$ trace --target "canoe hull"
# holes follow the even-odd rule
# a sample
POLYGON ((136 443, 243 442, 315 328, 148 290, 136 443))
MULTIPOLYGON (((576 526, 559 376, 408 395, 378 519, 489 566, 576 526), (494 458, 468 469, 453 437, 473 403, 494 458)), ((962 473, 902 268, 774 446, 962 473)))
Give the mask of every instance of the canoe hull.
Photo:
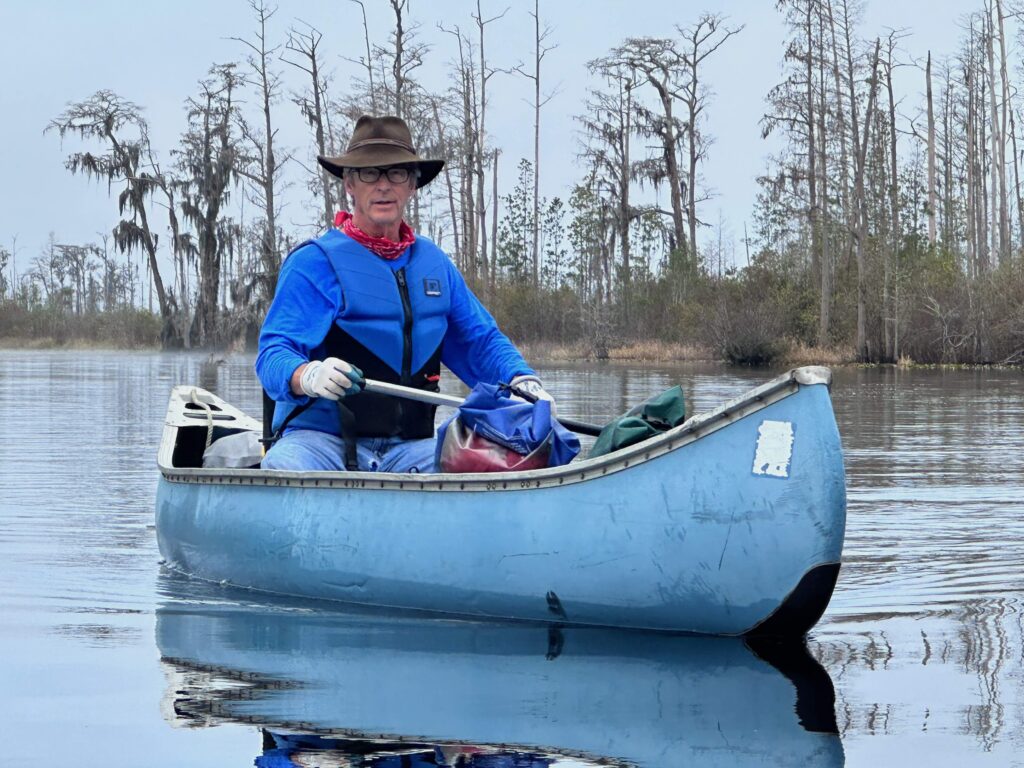
POLYGON ((790 394, 678 447, 577 482, 533 482, 534 472, 517 480, 498 475, 484 492, 441 486, 433 490, 416 490, 423 478, 377 488, 365 475, 352 475, 352 487, 317 487, 310 482, 273 484, 276 473, 258 472, 259 483, 181 481, 165 471, 157 495, 157 532, 162 555, 172 567, 203 578, 271 592, 469 616, 733 635, 769 628, 776 634, 802 634, 819 618, 831 594, 840 559, 845 523, 845 487, 841 450, 827 385, 796 386, 790 394))

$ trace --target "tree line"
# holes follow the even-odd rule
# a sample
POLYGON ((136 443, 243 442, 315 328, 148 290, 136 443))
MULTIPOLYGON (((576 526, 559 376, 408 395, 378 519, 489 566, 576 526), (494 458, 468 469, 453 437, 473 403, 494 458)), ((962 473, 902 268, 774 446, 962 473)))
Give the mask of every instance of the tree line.
POLYGON ((761 196, 756 213, 761 249, 756 267, 771 279, 781 270, 792 278, 776 290, 797 291, 802 298, 802 320, 776 303, 767 314, 782 327, 799 328, 802 339, 824 346, 837 341, 851 344, 857 360, 894 362, 901 357, 938 362, 1020 362, 1024 351, 1021 266, 1024 228, 1017 129, 1020 114, 1015 82, 1019 79, 1020 31, 1015 42, 1006 31, 1020 16, 1021 9, 1003 0, 986 0, 962 18, 963 46, 953 55, 936 59, 929 50, 920 62, 909 57, 901 46, 909 33, 897 29, 871 41, 857 37, 864 7, 853 0, 787 0, 778 4, 790 32, 785 56, 787 78, 772 90, 762 125, 765 133, 782 132, 786 148, 760 182, 761 196), (898 104, 893 83, 898 68, 911 68, 923 98, 918 103, 898 104))
POLYGON ((121 220, 97 245, 50 242, 27 270, 10 268, 16 249, 0 248, 0 335, 69 326, 69 318, 121 317, 123 326, 145 329, 165 348, 251 346, 273 291, 282 257, 310 232, 288 231, 279 216, 283 187, 298 181, 314 201, 315 226, 328 227, 346 202, 338 181, 316 167, 310 156, 341 154, 355 118, 364 113, 399 115, 408 121, 421 156, 447 158, 442 175, 413 199, 409 223, 445 248, 509 333, 518 339, 586 344, 600 358, 612 345, 647 339, 696 342, 736 362, 770 362, 795 345, 842 351, 861 361, 1021 362, 1024 351, 1024 209, 1018 144, 1021 12, 1010 0, 985 0, 963 17, 961 50, 941 57, 912 58, 904 29, 871 39, 862 34, 864 6, 856 0, 778 0, 787 29, 781 81, 766 96, 761 132, 780 148, 761 175, 743 262, 729 255, 719 226, 704 220, 713 188, 704 175, 715 101, 705 72, 745 34, 743 25, 707 12, 659 37, 628 38, 585 66, 592 83, 577 114, 579 170, 567 197, 541 197, 541 123, 554 94, 544 60, 556 44, 537 0, 528 9, 533 29, 528 61, 502 68, 492 57, 508 10, 494 12, 475 0, 466 18, 438 24, 447 48, 431 49, 405 0, 386 0, 392 24, 385 37, 371 35, 363 0, 349 0, 361 24, 347 24, 345 45, 355 76, 336 79, 324 32, 302 21, 276 36, 273 6, 250 1, 254 32, 235 41, 243 60, 213 65, 187 101, 187 120, 177 145, 162 152, 153 146, 142 107, 111 91, 99 91, 55 116, 47 129, 83 146, 66 157, 67 169, 107 183, 121 220), (501 148, 489 126, 490 109, 508 77, 524 78, 531 87, 532 158, 520 158, 513 179, 498 178, 501 148), (285 109, 299 111, 310 133, 303 152, 281 147, 277 126, 285 109), (428 89, 418 76, 425 61, 448 54, 448 81, 442 89, 428 89), (893 76, 902 68, 921 94, 900 100, 893 76), (303 87, 285 89, 285 71, 303 87))

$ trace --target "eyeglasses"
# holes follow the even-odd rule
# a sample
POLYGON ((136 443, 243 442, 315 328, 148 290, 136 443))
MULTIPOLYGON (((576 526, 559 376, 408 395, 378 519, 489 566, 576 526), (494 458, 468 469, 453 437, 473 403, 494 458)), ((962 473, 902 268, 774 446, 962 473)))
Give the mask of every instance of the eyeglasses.
POLYGON ((402 184, 408 182, 411 172, 408 167, 398 166, 386 167, 388 168, 369 167, 350 169, 358 175, 359 180, 365 183, 374 183, 378 181, 382 175, 386 176, 388 181, 395 184, 402 184))

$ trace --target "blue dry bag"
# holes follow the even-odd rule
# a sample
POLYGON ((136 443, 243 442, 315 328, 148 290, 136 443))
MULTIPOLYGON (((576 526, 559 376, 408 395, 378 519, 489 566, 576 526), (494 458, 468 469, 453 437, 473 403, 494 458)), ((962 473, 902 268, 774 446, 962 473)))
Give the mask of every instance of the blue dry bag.
POLYGON ((580 443, 576 436, 551 417, 550 403, 542 400, 533 404, 510 398, 506 389, 486 383, 478 383, 454 415, 441 426, 438 432, 436 459, 437 470, 441 472, 472 472, 523 471, 548 466, 560 466, 568 463, 580 452, 580 443))

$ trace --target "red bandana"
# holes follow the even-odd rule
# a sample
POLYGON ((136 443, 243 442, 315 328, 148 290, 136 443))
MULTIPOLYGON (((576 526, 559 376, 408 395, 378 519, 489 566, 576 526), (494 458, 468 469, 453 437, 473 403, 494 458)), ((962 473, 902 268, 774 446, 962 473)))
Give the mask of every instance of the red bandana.
POLYGON ((414 242, 415 236, 410 226, 403 220, 400 225, 399 232, 400 241, 396 242, 385 237, 374 237, 367 234, 355 226, 352 221, 352 213, 345 211, 341 211, 336 214, 334 225, 339 228, 347 235, 377 255, 386 260, 393 260, 399 258, 414 242))

